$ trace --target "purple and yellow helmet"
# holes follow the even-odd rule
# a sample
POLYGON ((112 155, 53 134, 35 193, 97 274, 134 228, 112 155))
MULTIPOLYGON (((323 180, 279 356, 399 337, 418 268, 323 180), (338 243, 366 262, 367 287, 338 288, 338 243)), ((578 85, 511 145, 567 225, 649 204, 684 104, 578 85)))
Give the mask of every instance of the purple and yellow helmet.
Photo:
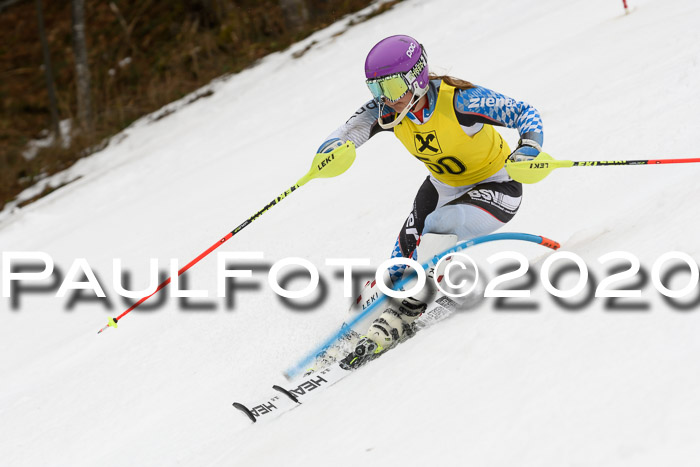
POLYGON ((365 73, 367 80, 367 84, 375 99, 380 100, 384 98, 394 102, 410 91, 418 98, 427 92, 429 81, 429 73, 426 53, 420 43, 412 37, 404 35, 395 35, 383 39, 372 48, 368 54, 365 63, 365 73))

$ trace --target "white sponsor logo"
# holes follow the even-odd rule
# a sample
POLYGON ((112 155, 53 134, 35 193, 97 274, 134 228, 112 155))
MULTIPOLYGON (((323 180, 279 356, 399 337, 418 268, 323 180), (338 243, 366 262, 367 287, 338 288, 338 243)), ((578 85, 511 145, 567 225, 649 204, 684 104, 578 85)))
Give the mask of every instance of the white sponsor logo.
POLYGON ((473 200, 483 201, 507 211, 515 211, 520 205, 520 197, 512 197, 492 190, 482 189, 469 191, 468 194, 473 200))
POLYGON ((486 107, 503 106, 512 107, 516 105, 516 101, 512 99, 508 98, 501 98, 487 97, 489 98, 481 97, 474 97, 470 98, 468 108, 471 109, 477 109, 480 107, 486 107))
POLYGON ((406 224, 407 227, 412 227, 406 229, 406 235, 413 235, 417 241, 421 237, 418 233, 417 229, 413 227, 415 224, 415 220, 413 214, 414 213, 410 213, 406 224))
POLYGON ((406 54, 409 58, 412 58, 412 55, 415 49, 416 45, 413 43, 411 43, 410 46, 407 51, 406 54))
POLYGON ((474 190, 467 193, 473 199, 489 201, 496 199, 496 194, 493 190, 482 189, 478 190, 474 190))

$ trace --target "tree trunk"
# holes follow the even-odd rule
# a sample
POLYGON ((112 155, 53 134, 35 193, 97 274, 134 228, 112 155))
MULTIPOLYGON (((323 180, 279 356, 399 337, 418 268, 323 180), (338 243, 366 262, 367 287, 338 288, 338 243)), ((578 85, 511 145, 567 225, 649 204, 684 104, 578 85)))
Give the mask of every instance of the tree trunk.
POLYGON ((309 12, 306 0, 280 0, 279 4, 285 15, 285 20, 288 28, 294 32, 298 32, 306 26, 309 20, 309 12))
POLYGON ((211 26, 214 25, 221 25, 224 14, 224 10, 223 6, 219 0, 200 0, 200 4, 204 10, 206 16, 204 19, 207 25, 211 26))
POLYGON ((84 132, 91 133, 93 129, 93 118, 90 85, 90 74, 87 57, 87 51, 85 35, 84 0, 72 0, 72 22, 74 45, 74 50, 76 73, 77 97, 78 112, 77 113, 80 126, 84 132))
POLYGON ((49 100, 50 122, 50 128, 55 138, 55 141, 61 141, 61 135, 59 125, 59 120, 58 107, 50 54, 45 28, 42 4, 42 0, 35 0, 37 13, 38 26, 44 65, 45 76, 49 100))

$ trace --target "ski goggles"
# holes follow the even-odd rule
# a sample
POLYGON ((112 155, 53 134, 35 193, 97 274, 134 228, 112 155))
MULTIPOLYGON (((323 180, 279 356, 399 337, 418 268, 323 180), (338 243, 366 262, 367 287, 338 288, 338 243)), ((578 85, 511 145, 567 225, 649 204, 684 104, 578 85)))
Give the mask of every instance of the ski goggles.
POLYGON ((419 59, 410 71, 403 73, 400 72, 385 76, 366 80, 367 85, 374 98, 379 101, 385 98, 392 102, 395 102, 402 98, 407 92, 413 88, 415 82, 421 73, 427 66, 427 57, 424 50, 423 50, 419 59))
POLYGON ((409 84, 402 73, 395 74, 378 78, 368 79, 366 82, 369 89, 375 99, 381 101, 383 97, 390 101, 395 102, 402 98, 409 90, 409 84))

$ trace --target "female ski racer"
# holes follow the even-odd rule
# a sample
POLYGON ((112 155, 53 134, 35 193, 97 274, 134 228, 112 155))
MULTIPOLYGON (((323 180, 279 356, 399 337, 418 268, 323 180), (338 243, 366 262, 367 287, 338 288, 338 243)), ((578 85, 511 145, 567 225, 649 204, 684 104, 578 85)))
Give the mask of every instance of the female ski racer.
MULTIPOLYGON (((365 61, 366 83, 374 98, 366 103, 343 125, 334 131, 320 147, 318 153, 329 153, 349 140, 359 147, 380 131, 388 131, 393 133, 413 157, 425 164, 429 174, 419 189, 410 212, 399 233, 392 255, 423 261, 461 241, 491 233, 512 219, 521 204, 522 186, 508 176, 504 166, 507 159, 514 161, 531 160, 539 154, 543 141, 542 121, 539 112, 528 104, 456 78, 429 74, 426 52, 421 44, 411 36, 395 35, 382 40, 371 49, 365 61), (517 129, 521 138, 512 154, 507 144, 496 130, 496 126, 517 129)), ((403 336, 412 331, 412 323, 435 297, 434 270, 428 270, 426 284, 416 296, 389 303, 349 355, 340 363, 349 368, 356 367, 393 345, 403 336)), ((405 268, 395 267, 388 272, 394 283, 401 277, 405 268)))

